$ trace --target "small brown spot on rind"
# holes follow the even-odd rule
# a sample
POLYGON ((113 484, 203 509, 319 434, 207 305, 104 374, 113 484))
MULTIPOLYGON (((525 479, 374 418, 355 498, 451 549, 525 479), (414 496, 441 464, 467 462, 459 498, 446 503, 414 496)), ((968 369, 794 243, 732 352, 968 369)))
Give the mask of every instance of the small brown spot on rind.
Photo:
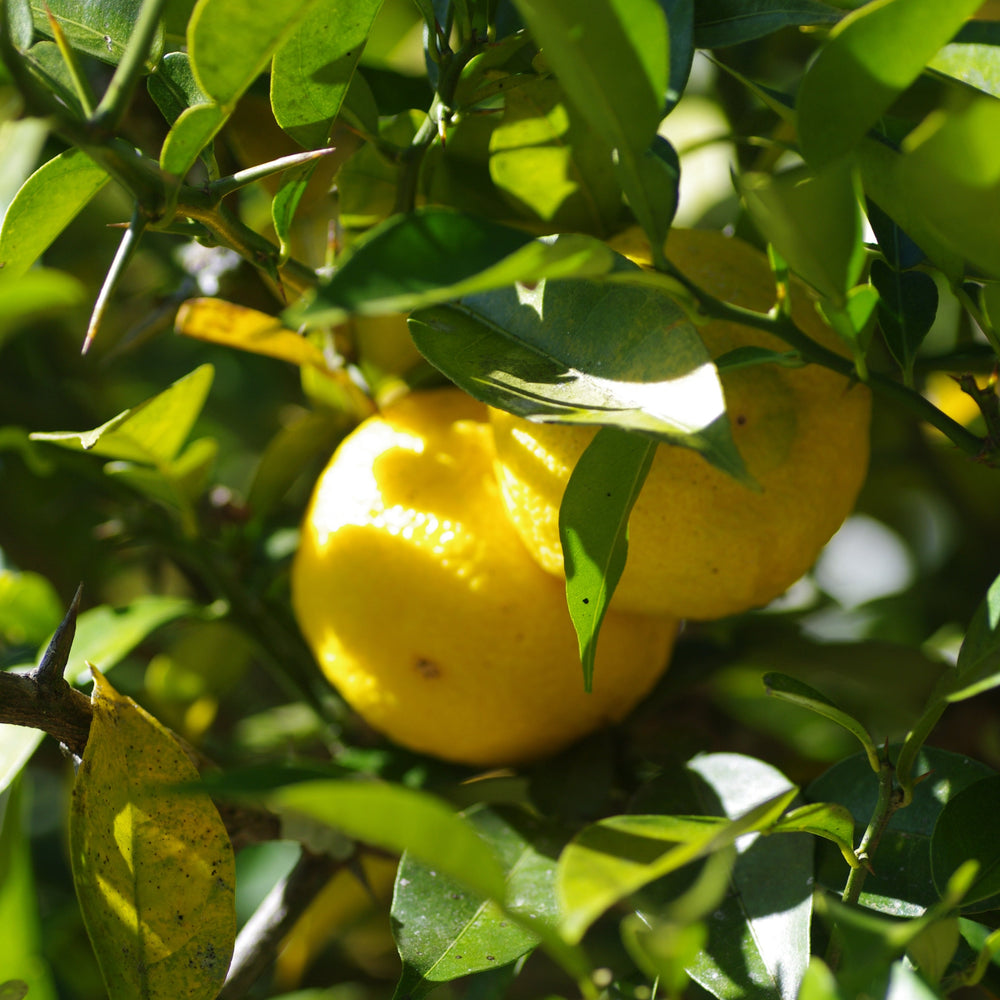
POLYGON ((415 666, 418 672, 425 678, 430 679, 434 679, 441 676, 441 670, 434 661, 424 657, 417 657, 415 661, 415 666))

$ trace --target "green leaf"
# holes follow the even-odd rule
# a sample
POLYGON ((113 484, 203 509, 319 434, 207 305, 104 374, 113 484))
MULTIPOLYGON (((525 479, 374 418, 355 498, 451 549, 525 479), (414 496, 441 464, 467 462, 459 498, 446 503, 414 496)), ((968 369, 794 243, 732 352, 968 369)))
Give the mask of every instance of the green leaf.
POLYGON ((895 98, 919 76, 926 63, 945 45, 978 7, 978 0, 956 0, 943 8, 937 0, 890 0, 866 5, 848 14, 834 29, 806 71, 798 92, 797 108, 799 137, 804 157, 819 169, 855 148, 867 132, 889 108, 895 98))
POLYGON ((99 427, 87 432, 56 432, 31 434, 32 439, 48 441, 72 450, 91 451, 96 455, 157 466, 165 465, 175 459, 203 406, 214 375, 213 366, 205 364, 176 382, 166 390, 135 407, 126 410, 99 427))
POLYGON ((271 218, 279 243, 280 259, 285 262, 291 255, 290 234, 298 206, 318 165, 318 161, 314 160, 285 171, 282 175, 280 185, 272 198, 271 209, 271 218))
MULTIPOLYGON (((894 177, 908 211, 921 216, 920 224, 951 252, 964 258, 991 277, 1000 277, 1000 249, 994 237, 1000 221, 1000 173, 997 168, 1000 155, 1000 100, 979 96, 952 113, 942 111, 931 114, 904 142, 904 155, 895 162, 894 177)), ((922 246, 920 234, 906 226, 922 246)))
POLYGON ((101 189, 108 180, 108 174, 81 150, 71 149, 46 162, 27 179, 9 207, 0 230, 0 276, 6 281, 22 277, 80 211, 101 189))
POLYGON ((585 690, 591 690, 600 627, 626 563, 628 518, 646 477, 657 446, 647 438, 621 432, 615 428, 602 428, 580 457, 569 479, 559 512, 559 535, 564 555, 567 602, 579 643, 585 690))
POLYGON ((348 4, 335 0, 320 0, 308 12, 295 32, 275 55, 270 80, 271 103, 275 119, 282 128, 306 149, 320 148, 326 145, 333 121, 338 115, 382 0, 356 0, 348 4))
POLYGON ((819 957, 812 957, 802 981, 798 1000, 849 1000, 839 990, 835 977, 826 964, 819 957))
POLYGON ((748 173, 741 177, 741 191, 751 217, 769 243, 773 245, 792 269, 808 282, 825 298, 840 306, 845 306, 847 291, 858 281, 864 264, 863 222, 853 168, 847 163, 838 163, 817 174, 804 167, 794 168, 776 176, 748 173))
MULTIPOLYGON (((942 978, 955 956, 960 940, 959 921, 957 917, 948 917, 932 922, 915 938, 908 944, 907 957, 917 968, 924 982, 939 984, 942 978)), ((912 994, 906 992, 905 996, 909 998, 912 994)))
POLYGON ((790 812, 773 827, 771 832, 804 832, 829 840, 837 846, 850 868, 858 867, 860 864, 854 852, 854 836, 855 826, 853 818, 848 810, 839 804, 825 803, 815 803, 800 807, 790 812))
POLYGON ((800 706, 835 722, 856 737, 863 747, 873 772, 877 774, 881 768, 877 750, 871 737, 864 725, 840 708, 823 694, 801 680, 776 672, 769 672, 763 676, 763 682, 769 694, 783 701, 800 706))
MULTIPOLYGON (((34 24, 37 31, 49 37, 52 33, 48 18, 49 11, 58 22, 71 47, 109 63, 117 64, 122 56, 142 6, 143 0, 119 0, 119 2, 94 4, 88 0, 30 0, 34 24)), ((160 26, 147 60, 150 67, 156 64, 163 50, 164 34, 160 26)))
POLYGON ((559 858, 557 885, 560 907, 562 936, 571 943, 578 942, 591 924, 609 907, 653 881, 730 844, 744 834, 770 827, 798 793, 794 788, 764 802, 733 821, 711 816, 628 815, 611 817, 587 827, 572 840, 559 858))
POLYGON ((680 163, 676 152, 666 139, 658 135, 653 138, 650 147, 643 151, 630 163, 619 159, 615 166, 615 172, 621 183, 635 217, 649 238, 654 254, 663 246, 671 227, 678 204, 679 194, 680 163))
POLYGON ((571 102, 608 146, 618 151, 619 156, 638 156, 649 146, 663 116, 668 80, 668 33, 666 19, 656 0, 611 0, 607 3, 583 5, 573 0, 514 0, 571 102))
POLYGON ((505 874, 494 852, 467 821, 453 812, 444 802, 429 794, 401 786, 375 782, 313 781, 285 787, 267 797, 271 808, 307 815, 362 841, 399 853, 408 852, 440 873, 452 877, 488 899, 503 900, 505 892, 505 874))
POLYGON ((80 304, 85 298, 85 287, 76 277, 61 271, 43 268, 34 268, 15 280, 6 280, 0 271, 0 344, 12 333, 22 328, 29 322, 36 322, 42 317, 69 309, 80 304))
MULTIPOLYGON (((813 885, 813 843, 807 836, 749 837, 736 841, 738 856, 731 875, 734 891, 712 912, 707 946, 687 970, 692 979, 717 996, 737 1000, 747 996, 794 1000, 809 960, 813 885)), ((769 764, 738 754, 719 753, 695 757, 686 767, 704 780, 726 816, 733 819, 750 810, 766 810, 768 801, 789 805, 798 791, 785 776, 769 764)), ((776 810, 757 828, 769 833, 779 828, 784 821, 776 810)))
MULTIPOLYGON (((420 997, 436 984, 508 964, 529 952, 538 944, 539 938, 492 901, 470 892, 462 883, 405 854, 398 870, 391 914, 403 971, 396 994, 420 997)), ((557 917, 554 890, 555 863, 552 859, 560 844, 536 822, 513 817, 489 808, 475 808, 466 817, 495 853, 506 874, 506 899, 529 922, 554 924, 557 917)))
POLYGON ((183 52, 170 52, 162 59, 147 79, 147 90, 166 120, 172 126, 185 110, 196 105, 211 103, 211 99, 202 90, 196 80, 187 53, 183 52))
POLYGON ((967 787, 951 797, 943 808, 935 826, 930 847, 932 876, 939 892, 943 895, 948 881, 956 870, 971 859, 979 864, 975 879, 962 900, 962 911, 967 912, 995 909, 1000 899, 1000 845, 996 833, 1000 819, 1000 775, 993 775, 967 787))
POLYGON ((588 232, 597 235, 610 234, 619 223, 622 212, 621 190, 616 179, 609 147, 575 110, 568 107, 558 82, 550 78, 538 78, 512 89, 505 97, 502 118, 489 135, 489 177, 520 214, 549 222, 554 229, 588 232))
POLYGON ((1000 97, 1000 49, 995 45, 971 43, 956 43, 944 46, 928 64, 929 68, 939 71, 995 97, 1000 97))
MULTIPOLYGON (((28 788, 22 780, 10 788, 0 799, 0 926, 5 927, 0 943, 0 968, 5 979, 16 979, 25 984, 33 1000, 56 1000, 57 994, 50 970, 43 956, 43 933, 39 913, 39 900, 34 883, 33 868, 28 831, 28 788)), ((0 997, 5 984, 0 983, 0 997)))
POLYGON ((229 113, 238 98, 266 67, 272 56, 291 36, 317 0, 283 0, 279 3, 247 6, 243 0, 198 0, 188 24, 187 34, 188 50, 195 77, 201 90, 229 113))
POLYGON ((698 48, 716 48, 739 44, 766 36, 787 27, 819 25, 836 23, 843 13, 834 7, 818 0, 699 0, 695 6, 694 27, 694 45, 698 48))
POLYGON ((96 671, 92 726, 83 759, 75 780, 70 820, 70 845, 74 882, 86 926, 112 1000, 170 998, 178 1000, 213 1000, 225 979, 235 940, 235 862, 228 834, 211 800, 203 792, 180 795, 170 790, 179 783, 196 782, 198 772, 173 735, 129 698, 121 697, 96 671))
POLYGON ((519 282, 537 282, 547 277, 597 274, 609 271, 616 256, 596 238, 570 234, 547 240, 535 240, 527 233, 449 209, 429 208, 389 219, 354 249, 310 303, 290 311, 287 321, 291 327, 341 322, 351 314, 373 315, 402 312, 519 282))
POLYGON ((195 162, 224 124, 228 116, 222 107, 214 103, 202 103, 186 108, 179 116, 168 133, 161 148, 160 165, 164 171, 180 179, 184 178, 195 162))
POLYGON ((0 643, 7 646, 27 646, 39 647, 49 638, 62 619, 64 613, 58 593, 46 577, 34 572, 18 572, 7 569, 0 569, 0 643))
POLYGON ((686 969, 694 964, 707 943, 707 930, 704 922, 684 924, 661 920, 650 922, 648 918, 632 914, 622 921, 621 927, 623 942, 629 954, 646 976, 658 982, 658 986, 670 997, 681 995, 689 980, 686 969))
POLYGON ((917 351, 930 330, 936 316, 938 303, 937 287, 930 275, 921 271, 900 271, 880 260, 873 260, 870 270, 870 278, 879 295, 878 320, 886 344, 908 381, 912 381, 913 366, 917 351))
MULTIPOLYGON (((962 790, 997 773, 986 765, 963 755, 926 747, 919 752, 915 767, 917 773, 925 777, 915 785, 911 805, 894 813, 871 861, 878 878, 869 877, 860 901, 862 905, 895 915, 918 915, 938 900, 939 896, 932 877, 930 853, 931 837, 944 805, 962 790)), ((849 810, 858 828, 866 828, 875 810, 878 790, 877 781, 864 754, 859 753, 836 764, 807 787, 805 795, 809 801, 839 803, 849 810)), ((840 851, 821 843, 817 866, 817 883, 837 893, 843 890, 848 871, 840 851)), ((890 758, 898 752, 898 748, 890 748, 890 758)))

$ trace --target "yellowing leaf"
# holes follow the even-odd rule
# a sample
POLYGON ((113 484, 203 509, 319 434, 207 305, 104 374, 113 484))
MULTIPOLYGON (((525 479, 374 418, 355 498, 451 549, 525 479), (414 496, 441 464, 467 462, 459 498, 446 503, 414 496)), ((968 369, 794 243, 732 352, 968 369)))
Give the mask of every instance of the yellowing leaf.
POLYGON ((94 668, 93 721, 85 753, 74 784, 70 829, 72 868, 80 906, 111 1000, 213 1000, 226 976, 235 938, 235 865, 230 841, 215 807, 206 795, 177 793, 175 785, 197 779, 197 771, 172 734, 131 700, 119 695, 94 668))
POLYGON ((213 298, 199 298, 185 302, 178 313, 176 325, 179 332, 193 338, 271 357, 301 366, 310 365, 326 371, 329 367, 322 353, 315 345, 281 324, 279 319, 258 311, 213 298))

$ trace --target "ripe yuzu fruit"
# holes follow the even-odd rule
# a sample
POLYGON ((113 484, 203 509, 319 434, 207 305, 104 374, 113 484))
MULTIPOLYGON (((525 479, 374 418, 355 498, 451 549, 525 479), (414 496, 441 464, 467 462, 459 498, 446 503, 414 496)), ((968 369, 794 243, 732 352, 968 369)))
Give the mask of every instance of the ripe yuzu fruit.
MULTIPOLYGON (((870 394, 868 388, 817 364, 789 368, 770 363, 725 372, 721 378, 734 441, 761 490, 756 492, 714 467, 691 449, 661 444, 631 516, 628 561, 612 603, 612 609, 695 619, 715 619, 763 605, 779 595, 811 567, 819 552, 852 509, 866 473, 869 450, 870 394)), ((550 573, 563 574, 563 562, 558 530, 559 505, 575 463, 596 432, 593 427, 535 422, 493 409, 497 474, 506 510, 535 559, 550 573)), ((719 299, 764 312, 774 303, 774 280, 765 256, 745 243, 712 231, 672 230, 665 249, 670 260, 686 276, 719 299)), ((785 352, 788 345, 759 329, 714 320, 698 329, 713 358, 748 344, 785 352)), ((847 353, 834 332, 821 320, 803 284, 791 281, 791 315, 804 332, 831 350, 847 353)), ((650 259, 648 241, 633 229, 610 244, 644 266, 650 259)))
POLYGON ((592 730, 622 718, 649 690, 666 667, 678 624, 672 619, 612 613, 607 615, 600 635, 592 694, 584 691, 576 637, 567 613, 563 582, 538 568, 505 515, 493 469, 494 449, 486 408, 455 388, 408 394, 362 424, 342 442, 318 482, 307 513, 292 573, 292 599, 297 620, 323 671, 347 701, 371 725, 404 746, 454 761, 477 765, 513 764, 554 752, 592 730))

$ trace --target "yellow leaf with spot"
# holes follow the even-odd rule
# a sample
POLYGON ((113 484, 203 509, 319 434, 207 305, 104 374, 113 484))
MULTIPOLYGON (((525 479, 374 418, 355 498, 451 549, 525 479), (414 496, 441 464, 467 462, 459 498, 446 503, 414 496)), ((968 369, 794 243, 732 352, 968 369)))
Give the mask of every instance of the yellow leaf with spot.
POLYGON ((311 366, 326 371, 329 367, 322 351, 304 337, 283 326, 277 317, 215 298, 195 298, 184 303, 178 313, 175 328, 184 335, 204 341, 276 358, 300 366, 311 366))
POLYGON ((235 866, 231 843, 214 804, 207 795, 178 793, 176 785, 197 780, 197 770, 174 736, 135 702, 117 693, 94 667, 93 720, 87 746, 73 787, 70 838, 74 882, 86 926, 106 983, 110 1000, 213 1000, 226 977, 235 939, 235 866))

